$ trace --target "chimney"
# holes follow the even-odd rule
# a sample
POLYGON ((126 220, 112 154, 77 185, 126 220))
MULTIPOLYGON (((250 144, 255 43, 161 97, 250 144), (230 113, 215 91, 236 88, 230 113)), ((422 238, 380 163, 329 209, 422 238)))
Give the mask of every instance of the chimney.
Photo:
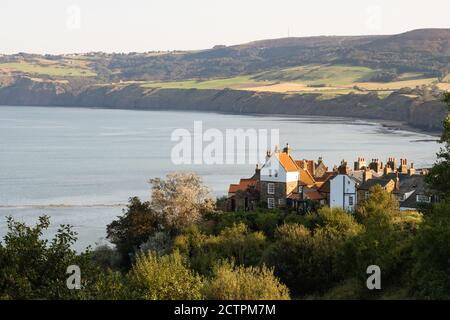
POLYGON ((379 159, 372 159, 372 161, 369 165, 369 168, 376 172, 377 173, 381 173, 383 169, 383 165, 382 162, 379 161, 379 159))
POLYGON ((413 163, 411 163, 410 168, 408 170, 408 175, 411 176, 416 174, 416 171, 413 163))
POLYGON ((383 171, 385 176, 386 176, 391 173, 393 172, 393 171, 390 165, 388 164, 384 167, 384 171, 383 171))
POLYGON ((354 164, 354 170, 356 171, 364 169, 367 165, 364 158, 358 157, 357 161, 354 164))
POLYGON ((372 179, 372 173, 371 169, 367 168, 366 168, 363 173, 363 182, 365 182, 371 179, 372 179))
POLYGON ((398 191, 400 187, 399 173, 397 172, 396 171, 395 184, 395 190, 398 191))
POLYGON ((344 174, 347 175, 351 173, 351 170, 349 166, 348 168, 347 161, 343 160, 342 159, 341 164, 338 169, 338 171, 340 174, 344 174))
POLYGON ((260 164, 256 164, 255 173, 254 177, 259 181, 260 179, 260 173, 261 169, 259 165, 260 164))
POLYGON ((407 163, 407 159, 400 159, 401 163, 400 161, 400 166, 398 170, 401 174, 407 174, 408 172, 407 163))
POLYGON ((389 166, 391 170, 389 171, 393 172, 397 170, 397 163, 396 158, 392 157, 388 159, 386 166, 389 166))
POLYGON ((291 153, 291 149, 288 143, 286 143, 286 145, 283 149, 283 153, 285 153, 289 155, 291 153))

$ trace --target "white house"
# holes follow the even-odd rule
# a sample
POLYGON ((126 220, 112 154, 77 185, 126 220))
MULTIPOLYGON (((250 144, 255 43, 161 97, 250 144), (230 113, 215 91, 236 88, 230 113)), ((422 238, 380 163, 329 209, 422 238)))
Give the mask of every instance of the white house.
POLYGON ((341 208, 349 212, 353 212, 357 203, 357 181, 351 177, 347 175, 343 174, 339 174, 330 180, 330 208, 341 208))
POLYGON ((290 155, 287 147, 283 152, 275 152, 273 155, 268 153, 266 162, 260 172, 260 200, 267 203, 268 208, 282 207, 286 205, 287 196, 292 192, 298 189, 300 171, 294 160, 290 155))

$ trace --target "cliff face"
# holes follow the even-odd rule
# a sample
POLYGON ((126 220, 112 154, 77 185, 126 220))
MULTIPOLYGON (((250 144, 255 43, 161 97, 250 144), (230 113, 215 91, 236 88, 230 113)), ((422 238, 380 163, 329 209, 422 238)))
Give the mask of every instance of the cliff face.
POLYGON ((351 117, 363 119, 373 119, 401 121, 408 125, 426 130, 439 131, 442 127, 442 122, 447 112, 444 103, 437 101, 421 103, 416 99, 400 94, 393 94, 383 99, 373 94, 359 95, 354 94, 344 95, 331 99, 327 99, 315 94, 292 95, 272 93, 257 93, 248 91, 230 90, 160 89, 146 89, 137 85, 119 86, 91 86, 75 95, 68 85, 45 82, 37 82, 27 79, 21 79, 12 85, 0 88, 0 105, 30 106, 62 106, 157 110, 187 110, 210 111, 241 114, 279 114, 351 117))

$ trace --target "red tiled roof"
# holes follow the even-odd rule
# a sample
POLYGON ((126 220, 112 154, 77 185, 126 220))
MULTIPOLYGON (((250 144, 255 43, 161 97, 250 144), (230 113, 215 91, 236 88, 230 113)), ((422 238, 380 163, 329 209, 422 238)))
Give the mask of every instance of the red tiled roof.
POLYGON ((249 187, 258 185, 257 184, 257 180, 255 179, 250 179, 241 179, 239 184, 230 184, 228 192, 231 193, 235 193, 239 191, 244 191, 248 190, 249 187))
POLYGON ((308 185, 314 185, 315 183, 315 181, 311 174, 306 170, 301 168, 299 168, 299 173, 300 173, 299 177, 299 181, 303 184, 308 185))
POLYGON ((310 190, 312 191, 304 191, 304 197, 305 199, 316 200, 320 200, 325 198, 322 195, 322 194, 315 190, 310 190))
POLYGON ((282 152, 278 152, 280 153, 276 153, 276 155, 280 163, 284 168, 286 171, 287 172, 295 172, 299 170, 299 168, 296 163, 289 154, 282 152))
POLYGON ((314 160, 295 160, 297 166, 309 172, 309 173, 312 177, 314 171, 314 167, 315 165, 314 160))

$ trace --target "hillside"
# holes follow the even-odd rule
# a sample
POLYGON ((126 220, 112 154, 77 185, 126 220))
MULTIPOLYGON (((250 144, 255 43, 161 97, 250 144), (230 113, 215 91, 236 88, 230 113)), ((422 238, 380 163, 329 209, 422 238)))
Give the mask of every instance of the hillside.
POLYGON ((242 96, 254 98, 245 100, 256 105, 243 104, 242 109, 254 113, 279 113, 280 109, 298 114, 338 115, 393 120, 402 119, 415 126, 430 129, 438 129, 444 115, 437 101, 444 91, 450 90, 450 29, 421 29, 394 35, 362 36, 327 36, 263 40, 228 47, 219 45, 207 50, 110 54, 98 52, 82 54, 52 55, 41 55, 21 53, 13 55, 0 55, 0 104, 76 105, 85 105, 101 107, 127 107, 123 102, 127 100, 131 109, 142 96, 152 91, 152 99, 148 100, 149 108, 183 108, 183 104, 189 105, 188 109, 196 109, 198 101, 209 101, 211 110, 237 112, 233 107, 238 102, 227 100, 232 106, 216 108, 214 100, 202 100, 205 95, 201 91, 229 93, 229 89, 238 90, 242 96), (422 120, 414 110, 418 104, 430 107, 429 113, 421 112, 422 120), (402 108, 399 98, 408 100, 408 108, 402 108), (373 108, 363 108, 366 100, 375 103, 373 108), (155 94, 161 88, 165 94, 154 101, 155 94), (398 101, 398 110, 392 113, 392 101, 398 101), (287 102, 302 104, 283 109, 287 102), (169 93, 184 99, 177 100, 167 97, 169 93), (113 96, 121 102, 108 102, 113 96), (127 96, 115 97, 118 92, 127 96), (386 105, 390 106, 389 113, 384 109, 386 105), (351 105, 350 109, 345 107, 346 102, 351 105))

